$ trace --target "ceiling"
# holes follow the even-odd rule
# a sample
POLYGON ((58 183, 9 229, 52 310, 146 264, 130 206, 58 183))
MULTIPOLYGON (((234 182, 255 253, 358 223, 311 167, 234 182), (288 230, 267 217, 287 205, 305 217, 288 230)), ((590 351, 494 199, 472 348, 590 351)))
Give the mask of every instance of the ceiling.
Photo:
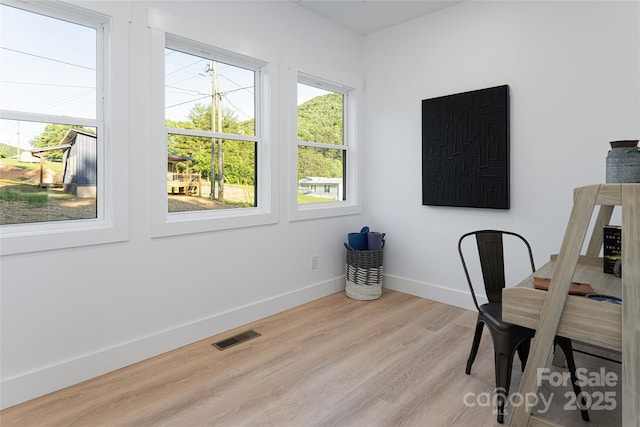
POLYGON ((366 35, 416 18, 459 3, 464 0, 444 0, 440 1, 434 0, 291 0, 300 6, 339 24, 359 34, 366 35))

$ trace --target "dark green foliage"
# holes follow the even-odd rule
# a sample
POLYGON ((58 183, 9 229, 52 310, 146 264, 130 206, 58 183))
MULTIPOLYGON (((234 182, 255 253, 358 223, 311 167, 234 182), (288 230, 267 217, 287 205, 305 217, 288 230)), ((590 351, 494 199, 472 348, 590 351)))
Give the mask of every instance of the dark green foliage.
MULTIPOLYGON (((343 144, 343 114, 342 95, 333 93, 314 98, 299 106, 298 111, 298 138, 303 141, 318 142, 339 145, 343 144)), ((223 141, 225 182, 238 184, 255 185, 255 156, 256 144, 252 142, 236 141, 223 141)), ((212 138, 169 134, 167 144, 168 154, 193 158, 189 163, 190 172, 199 172, 204 179, 211 180, 212 138)), ((299 151, 299 178, 306 176, 342 177, 342 150, 302 147, 299 151)), ((195 104, 189 115, 189 121, 180 122, 166 120, 166 127, 187 129, 212 130, 212 113, 210 104, 195 104)), ((42 133, 31 141, 32 146, 39 148, 59 145, 70 128, 74 128, 96 133, 92 130, 76 126, 48 124, 42 133)), ((221 112, 222 124, 222 132, 232 134, 255 135, 255 123, 253 119, 240 122, 231 110, 226 109, 221 112)), ((46 154, 50 158, 62 158, 62 150, 57 150, 46 154)), ((187 162, 178 162, 175 166, 178 172, 185 172, 187 162)))
POLYGON ((28 192, 13 189, 9 188, 0 188, 0 201, 22 201, 26 203, 31 207, 40 207, 45 206, 48 202, 48 193, 40 191, 38 192, 28 192))
MULTIPOLYGON (((234 141, 223 141, 225 180, 229 183, 255 185, 255 146, 254 142, 234 141)), ((211 181, 211 151, 213 138, 199 137, 169 134, 168 141, 168 153, 193 158, 189 165, 191 172, 200 172, 203 178, 211 181)), ((189 114, 189 122, 178 122, 167 120, 165 124, 169 127, 187 129, 212 130, 211 109, 209 105, 201 104, 196 104, 189 114)), ((222 133, 254 135, 254 120, 239 122, 231 110, 226 109, 221 112, 222 124, 222 133)), ((186 171, 186 163, 180 162, 176 164, 176 169, 181 172, 186 171)))
POLYGON ((298 108, 298 139, 302 141, 342 145, 343 141, 343 98, 341 94, 335 93, 331 93, 326 95, 316 97, 302 104, 298 108))
MULTIPOLYGON (((341 94, 332 93, 314 98, 299 106, 298 111, 298 140, 338 145, 343 145, 343 99, 341 94)), ((237 141, 223 141, 225 182, 238 184, 255 185, 255 144, 251 142, 237 141)), ((298 154, 298 179, 307 176, 342 177, 343 171, 343 151, 339 149, 326 149, 311 147, 300 147, 298 154)), ((169 135, 168 146, 168 153, 193 158, 190 164, 190 172, 200 172, 205 179, 211 179, 211 151, 212 139, 208 138, 177 135, 169 135)), ((212 130, 211 105, 197 104, 190 113, 188 122, 175 122, 167 120, 167 127, 190 129, 212 130)), ((222 132, 226 133, 251 135, 255 135, 255 120, 240 122, 231 110, 222 110, 222 132)), ((187 165, 181 162, 176 164, 178 171, 184 171, 187 165)))
POLYGON ((342 177, 343 173, 343 164, 341 155, 344 151, 340 150, 327 149, 305 146, 298 146, 298 180, 307 177, 326 177, 335 178, 342 177))
POLYGON ((15 156, 18 154, 18 149, 15 147, 2 143, 0 143, 0 158, 7 158, 15 156))
MULTIPOLYGON (((303 141, 339 145, 343 145, 343 95, 336 93, 331 93, 326 95, 316 97, 298 106, 298 140, 303 141)), ((311 147, 299 147, 298 154, 298 179, 312 176, 337 178, 343 176, 343 150, 335 149, 326 149, 311 147)))

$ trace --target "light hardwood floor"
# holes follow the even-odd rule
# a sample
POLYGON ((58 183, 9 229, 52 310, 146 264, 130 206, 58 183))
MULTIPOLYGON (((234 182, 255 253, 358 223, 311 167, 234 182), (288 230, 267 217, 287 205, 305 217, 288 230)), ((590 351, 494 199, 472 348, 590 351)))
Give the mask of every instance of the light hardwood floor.
MULTIPOLYGON (((491 340, 486 329, 471 376, 464 373, 476 319, 474 312, 385 289, 383 296, 376 301, 354 301, 338 293, 190 345, 0 412, 1 427, 64 426, 469 426, 498 426, 492 407, 465 405, 464 396, 468 393, 467 402, 477 402, 477 396, 490 394, 494 387, 493 354, 491 340), (211 344, 251 328, 259 332, 261 336, 222 351, 211 344)), ((578 411, 562 411, 564 389, 555 387, 553 391, 558 395, 553 417, 568 425, 580 426, 619 425, 619 415, 614 411, 591 411, 592 423, 583 423, 578 411)), ((577 365, 589 363, 601 366, 604 362, 576 353, 577 365)), ((520 376, 519 362, 515 362, 511 391, 517 391, 520 376)))

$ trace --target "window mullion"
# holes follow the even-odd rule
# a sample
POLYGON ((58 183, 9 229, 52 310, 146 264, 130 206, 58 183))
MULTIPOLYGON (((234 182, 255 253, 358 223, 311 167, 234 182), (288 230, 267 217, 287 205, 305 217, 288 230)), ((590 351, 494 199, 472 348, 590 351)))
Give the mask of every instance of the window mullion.
POLYGON ((320 148, 334 149, 338 149, 347 150, 347 146, 342 144, 331 144, 315 142, 303 141, 298 140, 298 145, 300 146, 304 146, 320 148))
POLYGON ((216 132, 201 130, 181 128, 166 127, 167 133, 174 134, 202 137, 206 137, 229 140, 234 140, 252 142, 259 142, 259 138, 255 136, 251 136, 245 135, 216 132))
POLYGON ((81 118, 77 117, 56 115, 36 113, 34 112, 26 112, 6 110, 0 110, 0 119, 1 119, 36 122, 83 126, 88 127, 96 127, 100 121, 95 119, 81 118))

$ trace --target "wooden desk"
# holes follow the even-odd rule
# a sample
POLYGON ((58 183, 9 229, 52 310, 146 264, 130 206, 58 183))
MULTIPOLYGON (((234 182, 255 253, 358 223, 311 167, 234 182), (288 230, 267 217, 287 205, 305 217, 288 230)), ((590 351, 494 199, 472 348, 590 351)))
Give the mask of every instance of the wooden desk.
MULTIPOLYGON (((622 306, 610 303, 590 300, 582 296, 576 296, 570 295, 567 299, 562 316, 558 325, 557 335, 563 336, 618 352, 622 352, 622 306)), ((540 314, 547 292, 533 288, 533 276, 552 278, 558 256, 552 256, 551 260, 523 281, 516 288, 507 288, 503 290, 503 320, 533 329, 537 329, 539 325, 540 314)), ((572 281, 590 284, 596 293, 622 297, 621 279, 609 274, 603 274, 602 258, 596 257, 580 256, 572 281)))
MULTIPOLYGON (((573 207, 558 256, 537 271, 534 275, 551 278, 549 292, 533 289, 532 276, 524 280, 518 287, 503 289, 503 320, 536 329, 536 335, 518 392, 524 396, 537 391, 537 369, 545 366, 555 336, 560 335, 616 351, 620 351, 622 355, 622 395, 617 397, 617 403, 622 405, 622 425, 627 426, 640 426, 640 184, 597 184, 574 189, 573 207), (602 260, 598 257, 602 244, 602 227, 610 221, 614 206, 622 206, 622 280, 602 273, 602 260), (572 281, 589 283, 596 292, 621 297, 623 305, 588 300, 583 297, 567 295, 572 281), (580 255, 595 207, 600 206, 585 256, 580 255)), ((531 415, 530 408, 523 405, 515 407, 509 426, 520 427, 531 425, 549 425, 548 421, 531 415)))

